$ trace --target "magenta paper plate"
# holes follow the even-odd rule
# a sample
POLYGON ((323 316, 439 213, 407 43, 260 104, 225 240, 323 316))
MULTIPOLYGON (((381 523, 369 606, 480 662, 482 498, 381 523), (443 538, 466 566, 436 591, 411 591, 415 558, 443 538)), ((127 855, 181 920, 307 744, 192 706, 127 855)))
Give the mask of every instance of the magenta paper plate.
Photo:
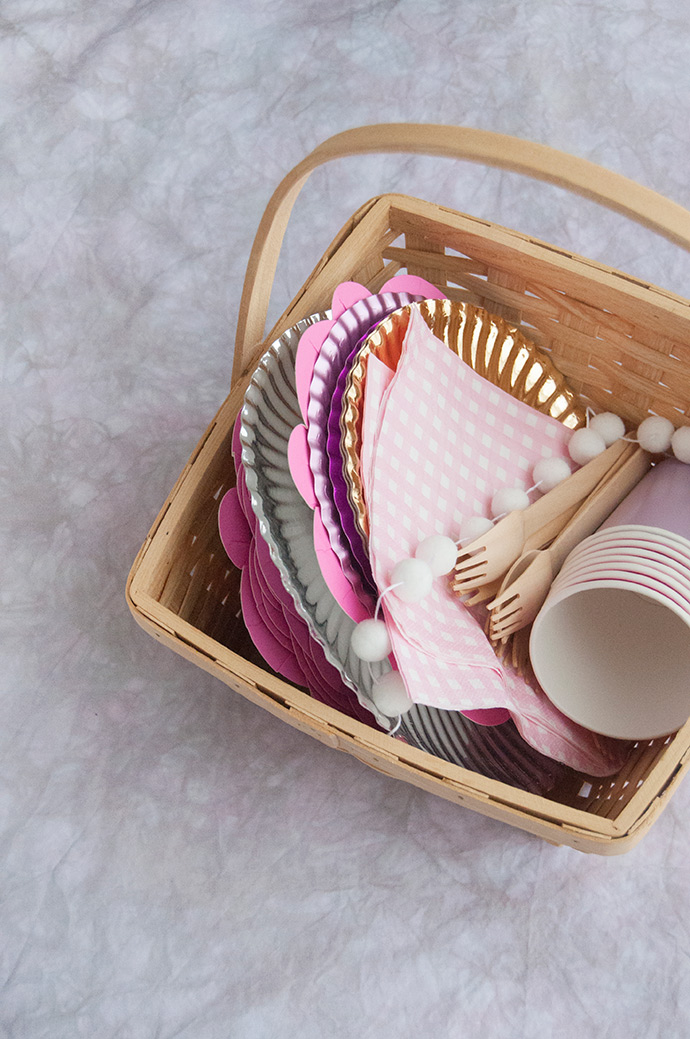
POLYGON ((343 402, 349 374, 361 348, 372 329, 359 339, 349 355, 339 375, 329 411, 327 441, 326 449, 334 504, 353 557, 359 566, 369 587, 375 587, 367 547, 360 532, 349 494, 348 484, 344 469, 344 461, 341 444, 342 440, 341 421, 343 402))
POLYGON ((231 560, 242 572, 240 595, 245 624, 254 644, 271 668, 291 682, 307 689, 314 698, 373 727, 378 727, 372 714, 358 700, 356 694, 344 684, 338 671, 326 658, 320 646, 312 637, 308 626, 296 611, 292 597, 284 586, 280 573, 272 560, 268 546, 260 533, 244 476, 239 435, 241 422, 239 415, 233 433, 233 449, 238 483, 226 493, 221 501, 218 518, 221 540, 231 560))

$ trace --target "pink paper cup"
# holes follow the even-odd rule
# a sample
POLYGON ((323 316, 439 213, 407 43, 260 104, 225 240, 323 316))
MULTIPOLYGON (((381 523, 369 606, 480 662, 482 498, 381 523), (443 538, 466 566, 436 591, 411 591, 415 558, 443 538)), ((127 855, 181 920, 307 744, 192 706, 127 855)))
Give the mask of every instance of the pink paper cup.
POLYGON ((647 588, 664 596, 679 609, 687 613, 689 626, 690 624, 690 584, 684 588, 674 583, 672 579, 661 575, 651 570, 638 567, 626 569, 625 565, 612 563, 608 566, 595 565, 589 568, 584 567, 563 575, 563 580, 555 587, 555 591, 559 592, 578 587, 585 583, 614 579, 634 588, 647 588))
POLYGON ((674 458, 668 458, 653 466, 605 521, 600 530, 625 524, 642 525, 657 528, 677 534, 690 540, 690 465, 681 462, 674 458))
POLYGON ((631 575, 650 576, 655 578, 680 594, 690 596, 690 568, 667 557, 663 559, 632 551, 620 552, 603 551, 599 552, 592 551, 585 556, 574 559, 565 565, 559 575, 559 587, 566 581, 576 580, 588 574, 596 577, 600 572, 616 569, 631 575))
POLYGON ((554 585, 533 625, 530 638, 530 653, 533 670, 545 694, 564 715, 594 732, 620 739, 652 739, 676 730, 690 718, 690 604, 679 605, 675 596, 658 590, 651 579, 644 585, 641 579, 601 578, 597 580, 582 580, 561 588, 554 585))
POLYGON ((602 528, 582 541, 576 550, 594 545, 623 542, 630 539, 641 540, 648 543, 653 547, 670 547, 690 559, 690 541, 677 534, 658 528, 641 525, 622 525, 610 528, 602 528))
MULTIPOLYGON (((581 561, 592 558, 604 558, 630 560, 638 557, 649 565, 657 563, 677 569, 681 575, 690 577, 690 557, 666 547, 660 548, 656 547, 652 549, 648 543, 630 540, 624 543, 616 543, 610 546, 590 546, 586 552, 573 556, 573 560, 581 561)), ((564 565, 571 564, 569 559, 564 565)))

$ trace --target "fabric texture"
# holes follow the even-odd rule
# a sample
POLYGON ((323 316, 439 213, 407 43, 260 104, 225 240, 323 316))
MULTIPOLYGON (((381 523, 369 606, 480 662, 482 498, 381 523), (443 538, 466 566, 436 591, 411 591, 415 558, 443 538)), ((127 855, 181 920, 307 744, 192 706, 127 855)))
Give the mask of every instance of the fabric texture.
MULTIPOLYGON (((123 599, 127 573, 170 491, 228 392, 237 312, 253 236, 279 178, 324 138, 357 124, 413 120, 474 126, 553 146, 617 171, 689 206, 690 11, 677 1, 459 0, 242 1, 101 0, 4 0, 0 20, 0 407, 0 649, 0 1036, 4 1039, 405 1039, 485 1036, 489 1039, 685 1039, 690 1031, 690 782, 674 786, 663 814, 631 853, 611 860, 553 847, 521 831, 384 776, 274 718, 136 627, 123 599)), ((390 191, 420 197, 517 230, 688 298, 690 259, 677 247, 614 213, 539 181, 466 162, 390 155, 352 157, 316 171, 294 207, 276 277, 268 322, 277 320, 339 230, 366 199, 390 191)))

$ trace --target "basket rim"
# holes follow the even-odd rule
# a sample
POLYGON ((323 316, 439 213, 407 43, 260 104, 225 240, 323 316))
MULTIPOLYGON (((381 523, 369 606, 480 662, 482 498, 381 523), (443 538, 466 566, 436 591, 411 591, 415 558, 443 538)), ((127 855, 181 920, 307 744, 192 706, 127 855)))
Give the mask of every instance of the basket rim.
POLYGON ((130 611, 141 626, 171 648, 291 724, 391 775, 390 766, 399 778, 541 836, 548 841, 612 855, 626 850, 651 826, 690 764, 690 722, 660 752, 647 778, 614 820, 484 777, 382 734, 330 708, 245 660, 162 605, 155 596, 155 584, 171 557, 171 538, 203 481, 208 463, 228 437, 256 363, 267 347, 302 316, 321 310, 342 278, 344 261, 330 262, 344 250, 356 256, 363 241, 391 236, 390 224, 402 225, 409 216, 425 218, 434 227, 447 230, 449 225, 490 250, 511 249, 514 254, 534 257, 591 285, 602 283, 638 307, 651 306, 690 330, 690 300, 519 232, 406 195, 386 194, 369 199, 347 222, 267 336, 252 352, 256 354, 233 384, 230 393, 203 434, 158 515, 130 570, 125 594, 130 611))

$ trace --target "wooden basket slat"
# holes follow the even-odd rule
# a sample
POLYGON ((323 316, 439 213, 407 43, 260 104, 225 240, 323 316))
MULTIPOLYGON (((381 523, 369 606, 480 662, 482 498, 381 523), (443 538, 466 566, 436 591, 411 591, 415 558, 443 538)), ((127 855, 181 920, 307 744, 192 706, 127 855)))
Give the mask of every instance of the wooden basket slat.
MULTIPOLYGON (((471 292, 463 298, 485 307, 530 330, 537 345, 546 345, 549 326, 555 322, 559 336, 558 357, 570 357, 569 347, 574 347, 574 355, 581 359, 588 346, 592 350, 587 362, 597 366, 597 359, 602 353, 621 365, 632 375, 639 375, 642 381, 631 382, 630 390, 647 384, 654 393, 669 379, 674 379, 673 395, 678 399, 688 400, 688 363, 680 357, 689 352, 684 344, 665 336, 646 332, 646 341, 634 337, 641 332, 631 322, 619 320, 607 312, 598 311, 579 302, 564 300, 563 296, 532 284, 527 295, 521 287, 516 291, 510 291, 520 285, 521 279, 492 269, 486 282, 475 276, 462 275, 462 284, 471 292), (566 320, 564 314, 576 315, 577 321, 566 320)), ((414 270, 423 270, 424 254, 416 250, 415 257, 420 263, 414 270)), ((395 249, 395 255, 400 262, 405 259, 405 249, 395 249)), ((637 406, 642 413, 649 410, 643 399, 637 406)), ((677 407, 667 395, 665 406, 677 407)))
MULTIPOLYGON (((636 340, 643 328, 608 311, 594 308, 590 304, 567 296, 544 285, 518 279, 516 284, 521 285, 519 291, 511 292, 511 276, 504 271, 483 265, 482 272, 478 273, 476 264, 468 263, 458 268, 457 277, 453 278, 457 257, 447 256, 448 266, 444 265, 439 253, 435 273, 445 275, 475 294, 477 298, 483 296, 493 304, 519 309, 522 315, 521 323, 527 323, 539 327, 551 321, 559 323, 564 313, 570 313, 583 320, 582 329, 598 342, 614 341, 623 346, 627 340, 642 351, 649 351, 639 359, 654 364, 658 354, 669 359, 669 370, 680 370, 685 359, 673 354, 677 346, 688 352, 687 339, 680 341, 648 331, 648 342, 642 337, 636 340)), ((394 247, 386 250, 386 256, 395 257, 402 265, 406 258, 406 249, 394 247)), ((415 249, 413 257, 420 268, 432 254, 415 249)))
POLYGON ((519 323, 524 323, 527 315, 540 321, 550 318, 557 321, 561 312, 558 303, 551 300, 545 291, 541 296, 534 285, 528 286, 519 276, 516 283, 519 287, 516 292, 512 290, 511 279, 516 276, 507 271, 451 255, 436 254, 438 258, 435 267, 430 266, 430 257, 435 254, 419 250, 410 251, 399 247, 390 247, 385 254, 403 264, 414 265, 415 269, 426 269, 436 277, 430 279, 441 288, 463 287, 478 300, 483 299, 490 310, 496 306, 516 308, 524 315, 519 323))
POLYGON ((406 269, 409 273, 434 283, 442 270, 436 266, 435 256, 444 257, 444 248, 439 244, 424 248, 425 241, 415 233, 410 231, 405 234, 405 248, 396 250, 397 254, 402 254, 403 259, 397 262, 404 262, 406 269))
POLYGON ((487 272, 487 285, 498 288, 505 295, 509 291, 515 298, 515 302, 502 304, 497 312, 505 320, 519 327, 523 322, 523 307, 525 299, 525 281, 519 274, 506 272, 492 269, 487 272))
MULTIPOLYGON (((593 309, 572 303, 558 314, 552 301, 535 301, 533 296, 519 312, 515 307, 521 302, 520 292, 505 292, 506 288, 520 284, 512 276, 493 271, 491 284, 499 289, 479 293, 479 278, 469 282, 475 291, 467 298, 523 327, 536 344, 558 355, 554 359, 566 375, 577 381, 578 385, 614 394, 619 384, 627 408, 625 418, 638 421, 648 412, 664 414, 676 421, 688 411, 678 409, 677 400, 690 401, 690 371, 676 355, 682 345, 666 336, 647 334, 647 342, 640 342, 623 334, 621 328, 633 334, 636 330, 629 322, 614 322, 606 314, 603 322, 590 323, 587 319, 593 309), (596 381, 584 378, 589 369, 602 373, 596 381), (555 352, 550 332, 557 336, 559 348, 555 352), (616 369, 616 365, 624 369, 623 375, 616 369)), ((605 399, 598 397, 597 403, 602 405, 605 399)))
POLYGON ((379 293, 383 285, 401 271, 400 265, 395 262, 386 262, 385 266, 379 267, 378 271, 366 284, 371 286, 372 293, 379 293))
POLYGON ((475 278, 478 285, 485 283, 490 269, 486 264, 478 263, 472 259, 443 249, 439 244, 434 251, 423 248, 412 248, 408 243, 403 246, 394 244, 384 250, 385 258, 395 261, 408 270, 425 269, 432 274, 434 284, 451 282, 470 285, 475 278))
POLYGON ((450 214, 444 210, 443 215, 447 222, 422 215, 424 204, 413 199, 407 213, 392 204, 391 221, 401 231, 407 232, 413 226, 428 236, 431 243, 443 243, 492 267, 523 272, 528 281, 560 292, 573 301, 616 314, 624 315, 623 319, 655 333, 662 333, 687 342, 690 329, 690 302, 665 291, 645 284, 595 263, 514 232, 506 236, 506 230, 461 214, 450 214))
MULTIPOLYGON (((621 350, 600 349, 601 341, 595 340, 574 325, 576 320, 569 316, 558 326, 558 350, 552 348, 550 352, 553 361, 568 377, 585 382, 588 373, 597 373, 596 384, 606 388, 613 394, 620 389, 630 389, 642 399, 639 414, 640 421, 649 409, 647 402, 666 398, 668 406, 675 406, 676 396, 669 390, 667 395, 662 387, 641 375, 631 371, 627 363, 628 357, 620 358, 621 350)), ((678 373, 674 373, 674 380, 678 385, 678 391, 682 394, 690 381, 686 372, 679 380, 678 373)), ((590 381, 594 382, 594 375, 590 374, 590 381)))

